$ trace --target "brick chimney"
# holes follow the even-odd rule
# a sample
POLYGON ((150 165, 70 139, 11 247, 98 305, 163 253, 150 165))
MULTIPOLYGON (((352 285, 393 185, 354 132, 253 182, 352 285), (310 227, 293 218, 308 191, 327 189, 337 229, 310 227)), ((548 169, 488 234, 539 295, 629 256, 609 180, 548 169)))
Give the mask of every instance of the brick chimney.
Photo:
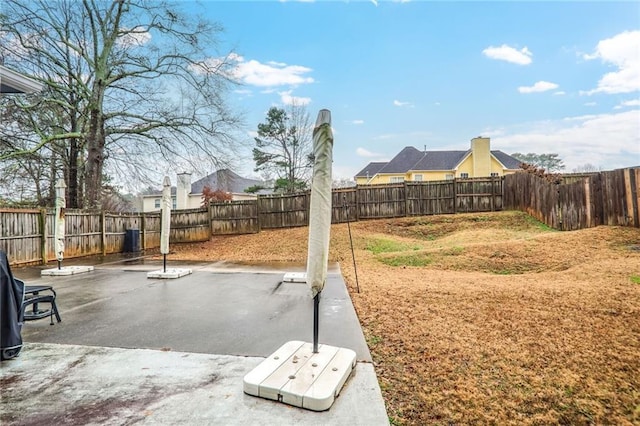
POLYGON ((471 147, 473 162, 473 177, 487 177, 491 175, 491 165, 490 142, 490 138, 487 138, 479 136, 471 140, 471 147))
POLYGON ((188 197, 191 192, 191 173, 185 172, 177 174, 176 199, 176 209, 188 209, 188 197))

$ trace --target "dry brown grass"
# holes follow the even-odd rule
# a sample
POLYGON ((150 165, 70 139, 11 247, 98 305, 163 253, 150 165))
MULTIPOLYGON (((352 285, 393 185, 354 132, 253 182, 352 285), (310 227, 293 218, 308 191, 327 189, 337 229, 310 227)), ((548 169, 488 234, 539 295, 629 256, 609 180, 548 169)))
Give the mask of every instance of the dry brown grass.
MULTIPOLYGON (((603 227, 564 233, 552 231, 520 212, 506 212, 369 221, 351 224, 361 292, 357 293, 346 224, 332 227, 331 260, 339 262, 370 347, 391 423, 399 424, 640 424, 640 230, 632 228, 603 227)), ((247 261, 305 261, 308 228, 298 228, 238 236, 217 237, 206 243, 175 246, 171 259, 247 261)))

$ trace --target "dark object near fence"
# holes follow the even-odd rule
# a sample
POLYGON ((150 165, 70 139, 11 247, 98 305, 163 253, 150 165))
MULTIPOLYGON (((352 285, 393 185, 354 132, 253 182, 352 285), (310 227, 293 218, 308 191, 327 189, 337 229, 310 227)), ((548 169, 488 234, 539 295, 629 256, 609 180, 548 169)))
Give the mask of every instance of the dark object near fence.
POLYGON ((22 304, 24 296, 24 285, 21 281, 14 279, 11 271, 6 253, 0 250, 0 361, 7 360, 18 356, 22 348, 22 342, 21 331, 23 323, 23 311, 22 304))
POLYGON ((127 229, 125 232, 124 249, 123 251, 127 253, 134 253, 140 251, 140 231, 137 229, 127 229))

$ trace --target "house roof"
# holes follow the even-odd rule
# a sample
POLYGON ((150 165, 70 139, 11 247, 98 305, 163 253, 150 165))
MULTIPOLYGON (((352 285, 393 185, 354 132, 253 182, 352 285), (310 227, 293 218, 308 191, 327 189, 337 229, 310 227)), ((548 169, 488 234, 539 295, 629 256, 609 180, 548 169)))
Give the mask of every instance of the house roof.
MULTIPOLYGON (((386 163, 380 162, 374 162, 370 163, 355 176, 358 177, 363 177, 367 176, 372 177, 376 174, 389 174, 406 173, 409 171, 419 171, 454 170, 472 150, 431 151, 420 151, 412 146, 408 146, 403 149, 390 161, 386 163)), ((491 153, 506 169, 519 169, 521 162, 513 157, 499 150, 492 150, 491 153)))
POLYGON ((508 169, 516 169, 520 168, 521 161, 501 151, 497 150, 495 151, 491 151, 492 155, 501 163, 508 169))
POLYGON ((254 179, 250 179, 242 177, 228 169, 223 169, 217 171, 194 182, 191 186, 191 194, 202 193, 205 186, 207 186, 213 190, 220 190, 232 193, 243 193, 245 189, 257 185, 265 185, 263 181, 254 179))
POLYGON ((408 146, 403 149, 390 161, 381 169, 380 169, 378 173, 404 173, 409 170, 413 169, 413 167, 425 154, 425 152, 420 151, 411 146, 408 146))
POLYGON ((24 75, 0 65, 0 93, 14 94, 31 93, 42 90, 42 84, 24 75))
POLYGON ((373 176, 378 173, 380 169, 384 167, 387 163, 388 162, 372 162, 365 166, 361 171, 356 174, 356 177, 369 177, 373 176))
POLYGON ((465 151, 429 151, 425 152, 421 159, 410 169, 406 170, 453 170, 464 158, 471 150, 465 151))

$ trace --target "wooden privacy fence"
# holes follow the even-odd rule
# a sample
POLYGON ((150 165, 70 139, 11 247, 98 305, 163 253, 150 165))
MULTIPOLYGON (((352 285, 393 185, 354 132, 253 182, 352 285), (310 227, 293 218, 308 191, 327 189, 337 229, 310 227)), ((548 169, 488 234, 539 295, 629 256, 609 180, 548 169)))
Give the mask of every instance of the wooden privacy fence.
MULTIPOLYGON (((65 213, 65 258, 71 258, 92 255, 104 255, 124 252, 127 233, 133 231, 137 233, 140 250, 158 248, 160 244, 161 216, 159 212, 141 213, 116 213, 67 209, 65 213)), ((12 264, 24 264, 45 263, 55 259, 54 237, 55 211, 50 209, 0 209, 0 250, 6 252, 12 264)), ((206 209, 172 211, 170 242, 185 242, 206 241, 210 239, 210 221, 206 209)))
POLYGON ((571 183, 553 184, 543 179, 527 173, 518 173, 506 176, 504 184, 504 208, 524 211, 555 229, 562 230, 574 230, 603 225, 635 226, 640 227, 639 207, 640 199, 638 188, 640 181, 640 168, 630 168, 594 173, 568 180, 571 183))
MULTIPOLYGON (((428 182, 408 182, 384 185, 367 185, 350 188, 334 189, 332 193, 332 223, 341 223, 360 220, 464 212, 496 211, 502 209, 502 193, 503 179, 498 177, 428 182)), ((257 200, 219 203, 210 204, 211 234, 237 234, 258 232, 262 229, 272 229, 305 226, 309 223, 310 191, 294 194, 259 196, 257 200)))
MULTIPOLYGON (((368 185, 332 190, 332 223, 373 219, 469 212, 499 211, 505 209, 522 210, 556 229, 570 230, 602 225, 640 226, 638 186, 640 179, 640 168, 634 168, 593 174, 571 179, 571 183, 555 185, 527 173, 518 173, 504 177, 448 180, 433 182, 408 182, 384 185, 368 185)), ((309 225, 310 192, 295 194, 260 196, 256 200, 219 203, 210 204, 208 208, 172 211, 170 243, 206 241, 213 235, 254 233, 264 229, 274 229, 309 225)), ((143 213, 114 213, 95 211, 65 210, 65 258, 92 255, 106 255, 125 251, 125 240, 133 230, 139 237, 139 248, 143 250, 158 248, 160 244, 161 217, 159 212, 143 213)), ((42 209, 0 209, 0 249, 7 253, 12 264, 44 263, 55 259, 54 246, 54 211, 42 209)))

